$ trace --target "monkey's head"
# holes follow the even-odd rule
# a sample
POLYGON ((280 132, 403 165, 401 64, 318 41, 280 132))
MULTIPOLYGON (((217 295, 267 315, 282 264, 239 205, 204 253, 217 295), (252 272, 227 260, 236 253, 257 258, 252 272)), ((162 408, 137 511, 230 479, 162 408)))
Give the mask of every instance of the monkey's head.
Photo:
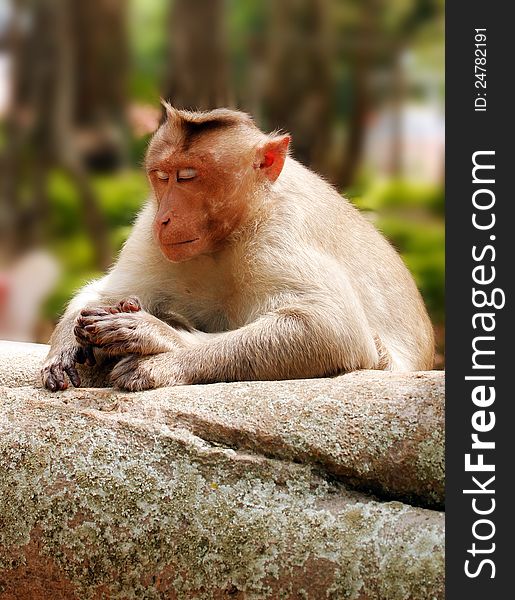
POLYGON ((266 135, 257 128, 250 117, 244 113, 223 109, 206 112, 193 112, 177 110, 165 103, 167 118, 155 134, 147 151, 146 168, 156 202, 154 234, 165 257, 172 262, 180 262, 220 250, 230 235, 244 223, 259 195, 279 177, 286 157, 290 139, 289 135, 266 135))

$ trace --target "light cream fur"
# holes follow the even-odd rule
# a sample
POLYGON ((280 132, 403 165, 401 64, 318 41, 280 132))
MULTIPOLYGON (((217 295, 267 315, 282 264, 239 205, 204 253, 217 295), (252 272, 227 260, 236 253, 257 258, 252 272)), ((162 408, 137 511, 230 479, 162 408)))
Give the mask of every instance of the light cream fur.
MULTIPOLYGON (((81 308, 114 302, 128 296, 138 296, 144 309, 165 321, 167 312, 179 313, 193 325, 194 332, 170 330, 177 349, 147 356, 127 356, 113 369, 113 384, 129 389, 195 382, 313 377, 360 369, 420 370, 433 368, 433 331, 425 308, 412 277, 393 248, 358 211, 330 185, 289 156, 280 175, 273 184, 261 177, 253 159, 267 137, 245 120, 217 143, 216 131, 203 137, 204 150, 225 158, 234 156, 234 130, 240 136, 243 158, 235 164, 234 185, 248 206, 246 221, 230 235, 223 249, 178 264, 167 261, 151 233, 157 203, 152 195, 141 212, 115 266, 105 277, 85 287, 72 301, 53 338, 50 362, 75 343, 69 333, 81 308)), ((169 128, 163 127, 157 134, 149 150, 149 156, 162 155, 181 130, 175 121, 178 112, 174 110, 169 128)))

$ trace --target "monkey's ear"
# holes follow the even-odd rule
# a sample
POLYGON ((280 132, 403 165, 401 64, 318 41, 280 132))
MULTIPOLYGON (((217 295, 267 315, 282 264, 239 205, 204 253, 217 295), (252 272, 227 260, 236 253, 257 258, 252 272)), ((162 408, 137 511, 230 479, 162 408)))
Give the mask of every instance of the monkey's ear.
POLYGON ((162 97, 161 99, 161 103, 164 108, 166 112, 167 120, 170 121, 176 121, 180 118, 179 111, 175 108, 167 101, 165 101, 162 97))
POLYGON ((260 169, 267 178, 273 183, 278 178, 283 168, 291 138, 287 133, 286 135, 275 136, 267 141, 258 148, 255 167, 260 169))

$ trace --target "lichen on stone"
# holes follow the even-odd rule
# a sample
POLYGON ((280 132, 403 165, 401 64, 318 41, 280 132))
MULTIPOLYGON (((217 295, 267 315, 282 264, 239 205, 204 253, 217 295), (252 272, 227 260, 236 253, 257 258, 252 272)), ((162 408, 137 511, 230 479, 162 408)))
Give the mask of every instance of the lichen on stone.
POLYGON ((115 394, 106 390, 71 390, 55 395, 33 387, 2 388, 0 396, 0 598, 68 600, 127 599, 279 599, 420 600, 443 599, 443 513, 388 499, 411 491, 431 503, 441 497, 430 493, 443 478, 443 436, 434 425, 440 417, 440 380, 429 373, 415 385, 408 374, 400 388, 415 397, 417 389, 429 391, 427 398, 409 402, 380 399, 391 380, 390 375, 370 373, 331 380, 253 384, 225 384, 132 394, 115 394), (348 488, 361 477, 367 483, 378 481, 375 496, 348 488), (364 387, 362 404, 347 395, 366 379, 370 387, 364 387), (247 402, 255 390, 254 408, 247 402), (406 472, 395 474, 399 464, 406 472))

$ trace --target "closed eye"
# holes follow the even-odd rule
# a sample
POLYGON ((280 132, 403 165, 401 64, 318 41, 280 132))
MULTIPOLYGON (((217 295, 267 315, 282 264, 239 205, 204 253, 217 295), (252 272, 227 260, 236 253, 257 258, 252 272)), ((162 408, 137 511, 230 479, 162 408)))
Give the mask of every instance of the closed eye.
POLYGON ((162 181, 168 181, 169 177, 169 175, 167 172, 159 170, 158 169, 155 173, 157 178, 162 181))
POLYGON ((177 181, 182 181, 194 179, 197 175, 197 170, 193 168, 184 168, 177 171, 177 181))

